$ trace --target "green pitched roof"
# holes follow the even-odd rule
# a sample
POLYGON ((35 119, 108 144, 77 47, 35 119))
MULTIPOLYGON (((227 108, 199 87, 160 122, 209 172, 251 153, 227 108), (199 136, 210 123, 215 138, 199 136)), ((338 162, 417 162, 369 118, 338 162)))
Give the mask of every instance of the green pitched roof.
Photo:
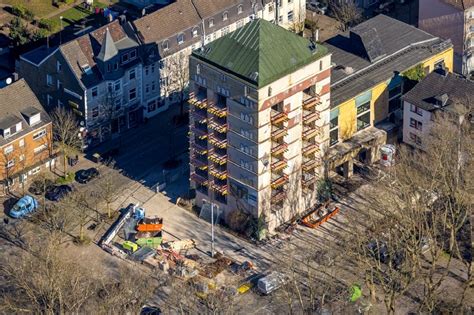
POLYGON ((328 53, 327 49, 280 27, 265 20, 258 19, 252 21, 241 28, 212 42, 200 49, 193 52, 194 56, 218 67, 230 72, 259 87, 264 86, 320 58, 328 53))

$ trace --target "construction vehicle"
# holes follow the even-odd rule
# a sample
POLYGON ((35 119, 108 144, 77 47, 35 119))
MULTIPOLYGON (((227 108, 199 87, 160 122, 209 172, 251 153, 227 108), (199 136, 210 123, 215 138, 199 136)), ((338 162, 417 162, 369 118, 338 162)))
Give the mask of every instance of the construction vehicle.
POLYGON ((122 247, 126 250, 132 253, 137 251, 138 249, 138 245, 136 243, 129 241, 124 241, 126 242, 122 243, 122 247))
POLYGON ((136 227, 137 231, 142 232, 158 232, 162 230, 163 224, 163 219, 161 218, 145 218, 139 222, 136 227))
POLYGON ((335 206, 330 206, 328 202, 318 207, 317 207, 309 212, 301 221, 302 224, 313 229, 319 226, 330 219, 334 216, 339 212, 339 208, 335 206))

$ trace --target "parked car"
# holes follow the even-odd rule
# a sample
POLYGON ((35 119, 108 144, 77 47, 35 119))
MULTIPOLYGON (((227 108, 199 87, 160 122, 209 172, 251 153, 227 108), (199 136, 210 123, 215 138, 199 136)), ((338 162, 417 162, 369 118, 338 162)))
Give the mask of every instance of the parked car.
POLYGON ((13 207, 10 211, 10 216, 14 218, 20 218, 25 216, 30 213, 35 211, 38 207, 38 201, 33 197, 29 195, 25 195, 25 196, 18 200, 18 201, 13 207))
POLYGON ((33 181, 28 190, 33 194, 36 195, 42 195, 53 188, 54 187, 54 183, 53 181, 49 179, 45 179, 44 181, 42 180, 37 180, 33 181))
POLYGON ((389 249, 385 241, 378 241, 372 240, 374 241, 369 242, 367 246, 370 255, 375 258, 379 260, 382 264, 388 264, 390 261, 395 268, 395 269, 399 269, 401 266, 405 258, 404 253, 400 251, 390 253, 389 249))
POLYGON ((56 186, 46 193, 45 198, 52 201, 58 201, 65 197, 67 195, 72 191, 72 188, 70 186, 66 185, 58 185, 60 186, 56 186))
POLYGON ((327 11, 327 5, 320 3, 322 2, 316 1, 308 1, 306 5, 307 10, 309 10, 314 12, 318 14, 325 15, 327 11))
POLYGON ((82 184, 86 184, 87 183, 93 179, 99 176, 100 173, 99 172, 96 168, 91 168, 87 169, 82 169, 76 172, 75 176, 75 180, 80 183, 82 184))
POLYGON ((267 295, 276 290, 282 286, 287 282, 285 277, 282 273, 274 271, 268 275, 258 280, 257 287, 260 292, 266 295, 267 295))

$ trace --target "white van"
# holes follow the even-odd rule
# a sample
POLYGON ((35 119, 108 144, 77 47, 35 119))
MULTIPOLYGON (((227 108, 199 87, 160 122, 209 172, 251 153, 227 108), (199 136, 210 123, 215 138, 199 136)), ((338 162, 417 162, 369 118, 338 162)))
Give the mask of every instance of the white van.
POLYGON ((276 290, 286 283, 286 281, 285 276, 281 273, 274 271, 273 272, 266 276, 258 280, 257 287, 260 292, 266 295, 267 295, 276 290))

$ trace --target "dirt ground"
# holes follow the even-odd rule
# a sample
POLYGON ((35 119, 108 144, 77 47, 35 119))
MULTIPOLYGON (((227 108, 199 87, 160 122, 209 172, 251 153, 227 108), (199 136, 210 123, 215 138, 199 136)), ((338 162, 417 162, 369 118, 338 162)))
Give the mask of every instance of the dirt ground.
MULTIPOLYGON (((319 28, 319 40, 317 41, 323 42, 339 33, 340 32, 339 27, 340 23, 336 20, 326 15, 321 15, 314 12, 308 10, 306 16, 307 19, 317 23, 317 25, 319 28)), ((309 37, 311 34, 307 28, 305 31, 305 37, 309 37)))

